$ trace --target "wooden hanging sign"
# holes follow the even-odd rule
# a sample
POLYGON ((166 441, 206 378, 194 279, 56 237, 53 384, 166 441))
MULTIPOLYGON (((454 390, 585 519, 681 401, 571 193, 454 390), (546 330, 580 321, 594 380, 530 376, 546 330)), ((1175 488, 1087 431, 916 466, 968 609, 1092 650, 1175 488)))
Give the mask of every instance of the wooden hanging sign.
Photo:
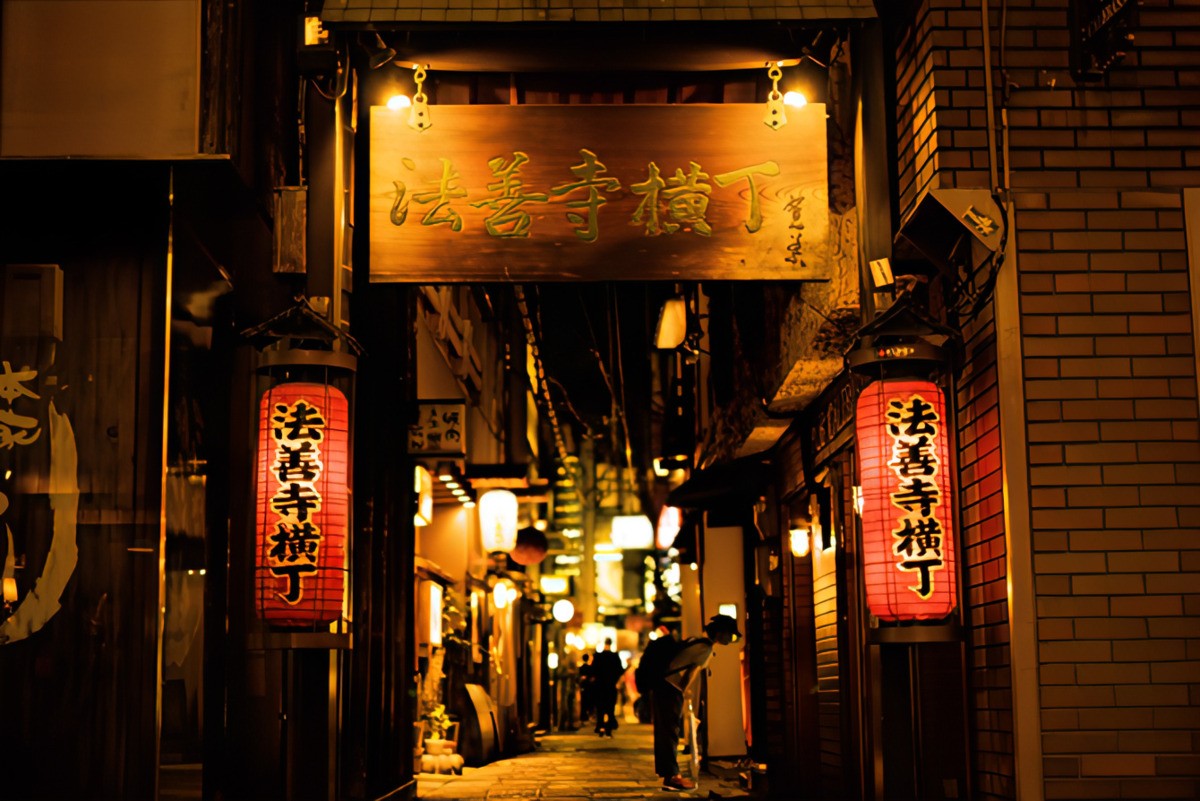
POLYGON ((408 126, 408 111, 372 107, 370 143, 370 268, 372 281, 417 282, 603 280, 829 280, 829 223, 825 107, 820 103, 786 111, 787 123, 776 130, 763 123, 765 104, 696 105, 429 106, 430 127, 420 131, 408 126))

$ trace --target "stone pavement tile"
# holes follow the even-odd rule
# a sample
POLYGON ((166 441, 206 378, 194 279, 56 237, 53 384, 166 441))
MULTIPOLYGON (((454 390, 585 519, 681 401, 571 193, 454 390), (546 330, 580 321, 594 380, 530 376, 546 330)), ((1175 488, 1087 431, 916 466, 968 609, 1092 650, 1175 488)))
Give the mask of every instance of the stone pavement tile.
POLYGON ((453 799, 484 799, 492 783, 464 779, 442 785, 427 794, 421 795, 422 798, 453 799))

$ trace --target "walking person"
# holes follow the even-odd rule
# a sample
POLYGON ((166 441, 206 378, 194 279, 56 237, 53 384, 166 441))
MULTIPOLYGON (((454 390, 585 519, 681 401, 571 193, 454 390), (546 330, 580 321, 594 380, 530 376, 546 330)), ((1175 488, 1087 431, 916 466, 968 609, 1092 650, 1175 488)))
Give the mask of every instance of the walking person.
POLYGON ((586 723, 594 712, 594 668, 591 655, 585 651, 582 655, 578 673, 578 679, 580 691, 580 723, 586 723))
POLYGON ((595 731, 601 737, 613 737, 612 733, 618 726, 614 711, 618 693, 617 686, 625 671, 625 667, 619 655, 613 648, 612 638, 606 638, 602 650, 598 652, 592 660, 596 717, 595 731))
MULTIPOLYGON (((706 636, 693 638, 677 644, 673 654, 657 677, 649 675, 643 677, 652 697, 655 771, 663 780, 662 789, 668 791, 686 791, 695 789, 695 782, 680 775, 677 757, 677 750, 680 737, 684 698, 695 679, 707 665, 713 654, 715 644, 727 645, 740 638, 741 634, 733 617, 718 614, 714 616, 705 627, 706 636)), ((660 637, 656 642, 670 638, 660 637)), ((647 655, 652 650, 647 646, 647 655)))

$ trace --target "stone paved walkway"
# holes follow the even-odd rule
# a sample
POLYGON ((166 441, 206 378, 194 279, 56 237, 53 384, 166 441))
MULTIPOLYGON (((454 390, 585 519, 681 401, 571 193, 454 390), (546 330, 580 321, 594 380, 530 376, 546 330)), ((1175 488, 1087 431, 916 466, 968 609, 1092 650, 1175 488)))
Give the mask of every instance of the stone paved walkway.
MULTIPOLYGON (((539 798, 557 801, 661 801, 672 798, 747 798, 745 792, 735 782, 702 773, 695 789, 689 793, 665 792, 653 770, 652 727, 648 724, 624 722, 611 739, 599 739, 588 729, 573 733, 559 733, 540 736, 538 747, 532 752, 476 768, 465 768, 462 776, 419 774, 418 797, 422 799, 450 799, 457 801, 532 801, 539 798)), ((680 767, 687 772, 687 757, 680 755, 680 767)))

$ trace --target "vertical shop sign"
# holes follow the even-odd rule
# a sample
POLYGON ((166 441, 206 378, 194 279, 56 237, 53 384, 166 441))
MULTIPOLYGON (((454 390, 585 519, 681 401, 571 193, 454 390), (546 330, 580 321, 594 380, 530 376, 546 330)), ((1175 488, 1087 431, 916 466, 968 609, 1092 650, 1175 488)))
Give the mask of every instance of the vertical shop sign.
POLYGON ((416 425, 409 429, 408 453, 426 456, 464 456, 466 452, 464 427, 466 414, 466 403, 461 400, 433 400, 418 402, 418 417, 416 425))
POLYGON ((348 485, 349 447, 348 404, 345 395, 332 386, 314 383, 282 383, 266 391, 260 401, 257 474, 257 514, 256 603, 261 618, 280 626, 324 625, 337 620, 341 612, 345 585, 349 494, 348 485))
POLYGON ((949 480, 948 437, 941 389, 928 380, 881 380, 865 387, 856 405, 856 435, 861 475, 864 574, 869 611, 883 621, 932 620, 944 618, 955 609, 957 595, 951 485, 949 480))

